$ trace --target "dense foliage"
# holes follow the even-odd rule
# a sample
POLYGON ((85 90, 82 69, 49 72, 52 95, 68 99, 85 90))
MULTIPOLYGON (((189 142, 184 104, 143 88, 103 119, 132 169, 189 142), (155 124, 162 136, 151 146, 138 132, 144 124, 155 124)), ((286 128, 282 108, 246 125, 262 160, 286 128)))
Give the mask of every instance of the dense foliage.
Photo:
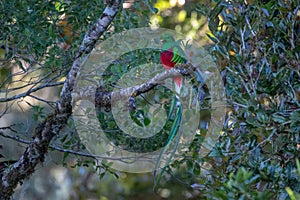
POLYGON ((228 117, 225 124, 224 131, 219 143, 207 158, 213 167, 209 170, 212 177, 200 182, 208 188, 208 197, 216 199, 238 198, 243 199, 263 199, 267 197, 279 199, 288 199, 287 187, 299 193, 300 189, 299 174, 296 169, 296 158, 299 158, 300 146, 300 122, 299 97, 300 81, 299 49, 300 39, 299 6, 296 1, 280 1, 254 2, 248 3, 241 1, 219 2, 212 8, 202 5, 198 5, 198 11, 207 16, 211 34, 208 35, 215 44, 211 51, 215 58, 224 77, 229 109, 228 117))
MULTIPOLYGON (((100 40, 103 40, 115 33, 136 27, 155 26, 170 28, 206 43, 209 50, 216 62, 223 79, 227 97, 228 111, 224 126, 217 144, 207 156, 199 157, 198 153, 204 138, 198 133, 182 157, 170 165, 155 192, 166 198, 251 199, 300 199, 300 166, 299 162, 300 148, 300 33, 300 6, 296 0, 244 1, 240 0, 228 1, 187 1, 181 4, 176 1, 159 0, 155 2, 143 0, 131 2, 117 15, 110 28, 100 40)), ((89 24, 97 19, 105 6, 105 2, 96 0, 70 1, 14 1, 0 1, 0 21, 2 25, 0 39, 0 79, 1 97, 10 97, 36 85, 55 83, 63 80, 72 62, 72 58, 82 39, 84 31, 89 28, 89 24)), ((63 165, 75 167, 91 166, 98 171, 101 179, 108 171, 129 184, 118 190, 128 190, 122 196, 139 195, 129 191, 148 191, 152 183, 140 176, 127 175, 111 170, 106 162, 96 163, 91 159, 80 156, 72 156, 71 150, 63 154, 63 165)), ((133 66, 146 62, 158 63, 158 52, 149 52, 145 50, 129 53, 118 59, 119 63, 112 65, 105 80, 108 91, 126 70, 131 70, 133 66)), ((30 98, 16 99, 1 107, 1 116, 11 111, 24 111, 23 108, 30 108, 32 112, 28 114, 37 123, 43 120, 54 102, 36 98, 37 102, 33 103, 30 98)), ((54 139, 52 148, 73 150, 76 152, 87 153, 85 147, 78 142, 79 138, 73 128, 72 119, 67 129, 59 136, 54 139)), ((28 132, 14 133, 18 142, 31 140, 30 130, 34 129, 25 123, 18 123, 17 129, 28 130, 28 132)), ((147 126, 151 119, 144 116, 142 123, 137 117, 140 113, 144 113, 149 102, 141 98, 139 103, 145 106, 144 110, 138 110, 130 116, 141 126, 147 126)), ((78 189, 79 185, 73 184, 77 193, 102 195, 98 190, 78 189)), ((151 97, 169 98, 163 88, 156 88, 151 97)), ((114 128, 115 122, 102 115, 101 120, 107 121, 106 128, 114 128)), ((113 140, 115 135, 107 135, 113 140)))

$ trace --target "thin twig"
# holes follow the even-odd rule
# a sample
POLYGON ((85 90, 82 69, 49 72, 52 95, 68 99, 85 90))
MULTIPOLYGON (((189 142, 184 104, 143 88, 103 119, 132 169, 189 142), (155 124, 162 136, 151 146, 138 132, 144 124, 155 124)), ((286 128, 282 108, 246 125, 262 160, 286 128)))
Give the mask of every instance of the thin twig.
MULTIPOLYGON (((117 160, 124 163, 132 163, 135 161, 127 161, 125 160, 130 160, 140 158, 138 159, 142 158, 140 157, 147 158, 146 155, 128 156, 119 157, 103 156, 80 151, 76 151, 69 149, 62 148, 58 146, 51 144, 49 145, 49 149, 55 150, 60 152, 67 153, 74 155, 81 156, 94 159, 116 160, 117 160)), ((8 139, 25 144, 31 144, 32 141, 23 139, 19 137, 6 134, 4 134, 1 130, 0 132, 0 136, 1 136, 8 139)), ((152 159, 151 154, 149 158, 150 159, 152 159)), ((6 127, 4 128, 8 128, 10 127, 6 127)))
POLYGON ((63 82, 56 82, 54 83, 48 83, 40 85, 37 87, 30 89, 23 93, 12 96, 13 97, 0 98, 0 102, 7 102, 22 98, 23 97, 25 97, 32 93, 45 88, 48 87, 52 87, 62 85, 65 83, 63 82))

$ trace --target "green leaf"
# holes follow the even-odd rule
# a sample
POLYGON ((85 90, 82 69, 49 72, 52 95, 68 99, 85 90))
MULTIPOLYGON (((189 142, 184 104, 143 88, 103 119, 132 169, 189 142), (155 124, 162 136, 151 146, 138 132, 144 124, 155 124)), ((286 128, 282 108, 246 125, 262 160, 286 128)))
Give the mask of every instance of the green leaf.
POLYGON ((210 40, 214 42, 214 43, 218 43, 218 42, 217 38, 214 37, 209 34, 206 34, 210 40))
POLYGON ((200 167, 199 163, 196 162, 194 166, 194 167, 193 171, 194 175, 200 175, 201 171, 201 165, 200 167))
POLYGON ((275 122, 282 123, 286 122, 287 119, 283 116, 280 115, 276 113, 275 112, 272 116, 272 118, 275 122))
POLYGON ((24 33, 26 37, 30 38, 31 36, 31 31, 27 28, 25 28, 24 33))
POLYGON ((287 187, 285 188, 291 200, 299 200, 300 196, 299 194, 297 194, 290 189, 290 187, 287 187))

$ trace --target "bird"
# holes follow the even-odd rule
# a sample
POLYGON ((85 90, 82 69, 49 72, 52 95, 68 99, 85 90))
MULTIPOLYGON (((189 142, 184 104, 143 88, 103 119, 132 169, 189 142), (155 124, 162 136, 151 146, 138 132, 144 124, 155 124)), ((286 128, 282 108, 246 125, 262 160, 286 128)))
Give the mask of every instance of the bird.
MULTIPOLYGON (((183 83, 183 79, 182 74, 178 76, 173 78, 173 83, 174 81, 176 95, 173 96, 170 106, 169 114, 168 115, 167 120, 172 120, 172 127, 171 127, 168 139, 161 151, 156 163, 154 171, 154 184, 153 191, 157 187, 160 180, 162 176, 174 155, 180 141, 181 135, 180 124, 181 126, 182 115, 183 109, 179 98, 181 90, 183 83), (167 157, 161 169, 159 174, 157 174, 158 169, 162 161, 163 157, 167 157), (170 150, 172 142, 174 142, 174 146, 170 150), (167 156, 164 155, 167 154, 167 156)), ((191 81, 194 85, 197 85, 198 92, 204 90, 201 88, 205 86, 205 81, 202 76, 200 69, 192 66, 187 60, 185 54, 183 50, 180 46, 178 41, 176 41, 169 33, 165 33, 161 35, 162 47, 160 54, 160 61, 163 66, 166 70, 170 70, 178 65, 183 64, 189 65, 192 69, 190 74, 192 78, 191 81)))
MULTIPOLYGON (((179 97, 182 85, 183 79, 181 75, 173 78, 176 93, 173 97, 171 102, 167 120, 172 120, 172 124, 167 141, 161 151, 156 162, 154 172, 154 190, 157 186, 163 174, 174 155, 180 140, 181 135, 180 132, 180 126, 182 114, 182 106, 180 102, 180 98, 179 97), (159 174, 157 174, 158 169, 163 158, 167 153, 167 157, 165 161, 164 165, 161 169, 159 174), (176 145, 170 149, 171 145, 174 140, 176 145)), ((170 34, 165 33, 161 35, 162 43, 162 49, 160 53, 160 61, 163 66, 167 71, 173 68, 177 65, 187 63, 187 60, 184 55, 184 51, 182 49, 175 40, 170 34)))
MULTIPOLYGON (((169 70, 173 68, 177 65, 187 63, 187 59, 185 58, 185 54, 181 47, 180 47, 178 43, 170 34, 166 33, 163 33, 161 37, 162 45, 162 49, 160 55, 160 61, 166 70, 169 70)), ((182 77, 181 75, 177 77, 174 77, 173 79, 175 86, 175 91, 179 96, 182 86, 182 77)))

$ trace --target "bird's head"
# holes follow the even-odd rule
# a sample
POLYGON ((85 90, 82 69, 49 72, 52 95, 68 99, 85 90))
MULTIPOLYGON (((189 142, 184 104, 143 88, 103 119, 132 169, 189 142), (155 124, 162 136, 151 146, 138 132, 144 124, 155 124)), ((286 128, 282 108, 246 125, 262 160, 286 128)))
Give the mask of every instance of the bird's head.
POLYGON ((169 33, 165 33, 161 35, 162 49, 162 51, 168 50, 176 44, 175 40, 172 35, 168 34, 169 33))
POLYGON ((167 43, 169 42, 172 43, 170 42, 175 42, 174 38, 169 34, 167 33, 163 33, 161 36, 161 40, 163 43, 167 43))

